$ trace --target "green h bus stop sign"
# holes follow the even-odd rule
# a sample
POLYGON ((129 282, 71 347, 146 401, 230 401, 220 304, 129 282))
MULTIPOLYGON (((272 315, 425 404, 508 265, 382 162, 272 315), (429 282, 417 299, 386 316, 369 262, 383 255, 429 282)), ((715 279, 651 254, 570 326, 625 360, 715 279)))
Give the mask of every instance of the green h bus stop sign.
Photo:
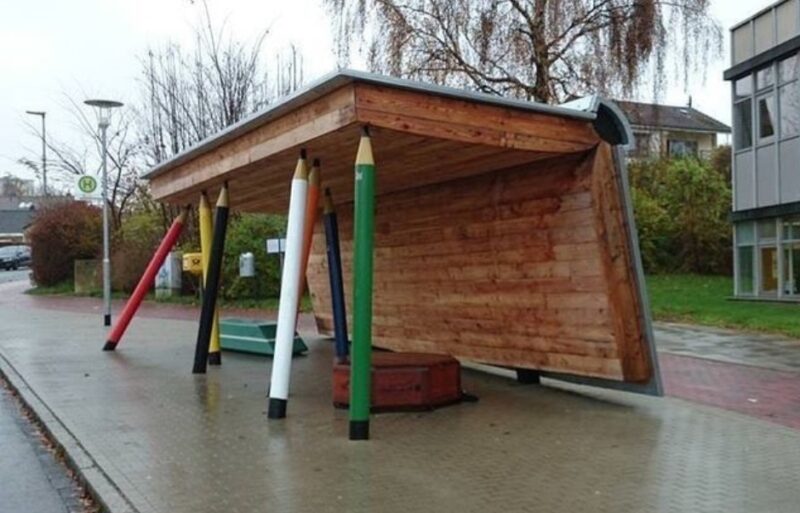
POLYGON ((96 191, 97 187, 97 181, 94 177, 87 175, 82 175, 78 180, 78 188, 82 193, 86 194, 90 194, 96 191))

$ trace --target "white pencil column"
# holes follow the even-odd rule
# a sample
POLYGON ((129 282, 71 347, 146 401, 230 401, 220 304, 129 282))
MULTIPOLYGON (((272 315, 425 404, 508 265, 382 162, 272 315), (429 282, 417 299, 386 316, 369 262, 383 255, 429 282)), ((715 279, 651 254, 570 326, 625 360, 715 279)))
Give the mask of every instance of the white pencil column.
POLYGON ((308 170, 305 150, 302 150, 292 179, 287 227, 285 258, 282 275, 277 326, 269 396, 268 418, 273 419, 285 418, 286 414, 293 348, 300 291, 301 264, 303 259, 305 214, 308 189, 308 170))

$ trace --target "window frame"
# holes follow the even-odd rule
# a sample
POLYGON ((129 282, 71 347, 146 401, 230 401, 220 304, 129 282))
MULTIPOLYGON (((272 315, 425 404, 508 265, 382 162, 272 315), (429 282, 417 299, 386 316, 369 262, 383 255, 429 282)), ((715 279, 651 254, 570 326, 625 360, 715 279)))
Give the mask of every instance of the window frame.
POLYGON ((779 118, 778 129, 778 137, 779 141, 790 140, 800 136, 800 51, 789 56, 785 57, 777 62, 777 67, 778 71, 777 76, 778 79, 776 87, 777 105, 777 113, 779 118), (797 102, 798 100, 796 130, 792 133, 786 134, 784 130, 784 107, 783 102, 785 91, 792 87, 797 102), (795 61, 793 75, 787 80, 783 80, 783 75, 782 71, 784 63, 792 59, 795 61))
POLYGON ((778 133, 776 121, 779 120, 779 113, 777 107, 777 99, 774 88, 768 88, 758 93, 755 98, 755 125, 756 129, 755 138, 756 142, 755 146, 759 147, 771 144, 777 139, 778 133), (768 103, 771 103, 771 109, 767 106, 767 111, 770 115, 771 134, 764 136, 761 133, 762 128, 761 117, 761 102, 768 99, 768 103))

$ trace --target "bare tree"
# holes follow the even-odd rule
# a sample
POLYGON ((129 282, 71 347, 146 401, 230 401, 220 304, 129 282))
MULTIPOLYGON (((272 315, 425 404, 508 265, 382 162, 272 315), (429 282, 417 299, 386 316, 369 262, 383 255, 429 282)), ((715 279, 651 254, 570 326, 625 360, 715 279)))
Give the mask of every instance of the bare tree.
MULTIPOLYGON (((174 43, 168 43, 159 49, 150 49, 142 63, 141 91, 142 95, 138 110, 137 129, 143 161, 147 167, 151 167, 181 152, 196 143, 264 108, 276 98, 291 93, 303 83, 303 58, 292 44, 287 54, 277 54, 272 73, 268 73, 264 58, 264 45, 270 30, 263 30, 253 41, 244 42, 233 37, 223 24, 218 26, 214 22, 206 2, 202 0, 200 20, 195 27, 195 43, 192 48, 186 49, 174 43)), ((152 211, 160 210, 163 223, 167 225, 176 213, 175 208, 153 202, 145 188, 138 197, 141 208, 152 211)))
POLYGON ((443 84, 474 88, 485 92, 547 102, 558 102, 593 91, 609 94, 626 94, 651 83, 656 93, 662 90, 668 75, 665 63, 674 62, 677 75, 686 85, 690 75, 702 73, 706 63, 721 53, 722 31, 709 12, 710 0, 324 0, 335 25, 340 64, 344 65, 354 51, 352 40, 366 42, 369 67, 376 71, 443 84))
POLYGON ((285 95, 296 89, 303 81, 303 68, 302 57, 292 45, 288 57, 277 55, 274 75, 267 73, 262 57, 264 43, 269 31, 263 31, 253 42, 245 43, 234 38, 225 30, 225 25, 215 28, 207 3, 202 1, 202 21, 195 28, 195 46, 188 51, 173 43, 168 44, 161 49, 151 49, 143 63, 143 94, 139 129, 148 164, 154 165, 266 106, 277 96, 285 95))

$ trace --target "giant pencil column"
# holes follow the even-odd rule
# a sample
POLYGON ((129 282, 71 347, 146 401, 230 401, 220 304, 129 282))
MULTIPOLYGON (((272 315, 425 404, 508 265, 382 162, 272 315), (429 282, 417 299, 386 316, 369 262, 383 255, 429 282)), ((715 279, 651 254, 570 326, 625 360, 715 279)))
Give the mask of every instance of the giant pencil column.
POLYGON ((335 211, 330 189, 325 189, 323 222, 326 236, 326 245, 331 293, 336 355, 338 362, 346 362, 348 354, 348 342, 346 312, 341 263, 337 215, 335 211))
POLYGON ((193 368, 193 373, 197 374, 206 372, 209 353, 209 346, 219 286, 229 209, 229 204, 227 184, 224 184, 221 189, 216 206, 213 235, 209 255, 209 262, 204 291, 193 368))
MULTIPOLYGON (((202 257, 202 270, 203 288, 205 291, 209 264, 213 230, 212 211, 205 192, 202 192, 198 210, 201 253, 202 257)), ((213 315, 208 357, 208 363, 211 365, 221 365, 221 358, 219 334, 219 309, 215 306, 213 315)))
POLYGON ((375 166, 368 129, 365 126, 359 145, 355 166, 354 244, 353 257, 353 342, 351 361, 350 397, 350 417, 349 436, 350 440, 365 440, 369 438, 370 393, 371 389, 371 351, 373 267, 375 187, 375 166))
POLYGON ((285 255, 285 262, 283 267, 274 353, 269 394, 268 418, 273 419, 285 418, 286 414, 294 336, 297 317, 297 309, 300 293, 301 269, 304 243, 303 238, 308 186, 308 171, 304 149, 297 163, 291 185, 285 255))
POLYGON ((111 331, 102 350, 110 351, 115 349, 126 329, 155 280, 156 275, 167 256, 175 244, 183 228, 188 210, 188 207, 175 219, 155 252, 138 283, 111 331))
POLYGON ((304 222, 303 245, 303 257, 301 265, 300 286, 302 295, 308 262, 310 255, 314 229, 317 217, 320 192, 320 159, 314 159, 312 167, 308 175, 308 189, 304 222))

